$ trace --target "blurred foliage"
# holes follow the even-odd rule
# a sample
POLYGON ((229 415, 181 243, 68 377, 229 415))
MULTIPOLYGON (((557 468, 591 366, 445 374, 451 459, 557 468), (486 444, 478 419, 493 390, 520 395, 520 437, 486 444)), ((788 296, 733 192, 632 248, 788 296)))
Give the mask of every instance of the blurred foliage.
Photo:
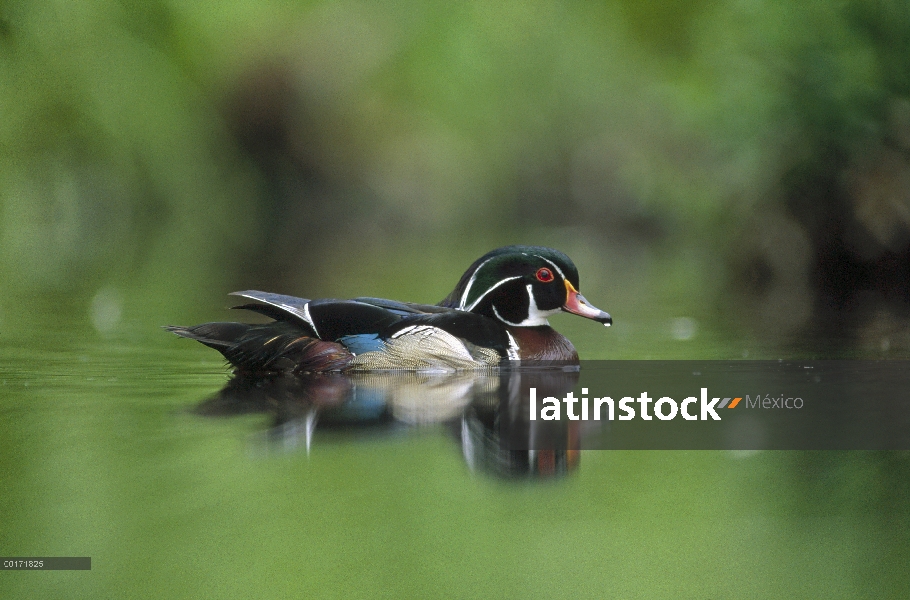
POLYGON ((444 296, 470 261, 492 247, 518 241, 561 247, 579 263, 587 296, 629 324, 694 318, 708 335, 782 337, 850 328, 850 339, 880 351, 910 348, 906 319, 910 286, 910 6, 900 0, 695 2, 422 2, 141 2, 96 0, 83 2, 7 2, 0 9, 0 319, 8 329, 65 312, 90 316, 109 305, 128 318, 158 323, 204 315, 230 289, 259 287, 311 296, 369 294, 435 302, 444 296))

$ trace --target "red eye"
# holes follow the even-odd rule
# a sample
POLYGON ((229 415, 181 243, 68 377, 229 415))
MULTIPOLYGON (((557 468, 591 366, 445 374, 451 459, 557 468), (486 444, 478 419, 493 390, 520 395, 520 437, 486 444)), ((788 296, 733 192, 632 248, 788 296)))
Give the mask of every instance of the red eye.
POLYGON ((547 283, 553 281, 554 277, 552 272, 546 268, 541 268, 536 271, 536 276, 539 281, 547 283))

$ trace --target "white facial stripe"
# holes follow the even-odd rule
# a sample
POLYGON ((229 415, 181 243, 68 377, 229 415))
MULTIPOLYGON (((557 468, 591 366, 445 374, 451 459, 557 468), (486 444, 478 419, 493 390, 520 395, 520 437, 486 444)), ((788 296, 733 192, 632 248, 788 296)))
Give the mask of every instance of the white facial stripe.
POLYGON ((509 321, 505 319, 499 314, 497 309, 496 308, 494 304, 493 306, 493 311, 495 315, 499 320, 508 325, 515 326, 521 326, 521 324, 519 323, 514 323, 509 321))
POLYGON ((541 256, 537 255, 535 255, 536 257, 541 259, 548 263, 558 272, 561 277, 565 280, 565 277, 563 273, 559 267, 551 261, 541 256))
POLYGON ((488 294, 495 289, 505 283, 509 281, 522 278, 519 276, 513 276, 501 280, 487 290, 480 296, 468 307, 463 310, 472 311, 484 298, 488 294))
POLYGON ((538 309, 534 298, 532 284, 526 286, 529 296, 529 300, 528 317, 519 323, 510 322, 502 317, 497 310, 495 305, 493 305, 493 311, 495 315, 499 320, 508 325, 526 327, 534 326, 549 325, 547 317, 557 313, 561 309, 557 309, 546 311, 542 311, 538 309))
POLYGON ((312 318, 309 311, 308 307, 309 303, 307 301, 303 308, 303 317, 306 322, 311 326, 318 339, 320 337, 318 331, 312 318))
POLYGON ((478 272, 489 262, 496 257, 492 257, 479 265, 472 275, 466 287, 459 304, 459 309, 464 310, 471 310, 469 309, 465 309, 465 304, 467 301, 468 295, 473 284, 476 278, 478 272))
POLYGON ((559 309, 544 311, 538 309, 533 293, 533 287, 529 283, 526 287, 529 297, 528 317, 518 325, 525 326, 530 326, 549 325, 547 317, 560 311, 559 309))
POLYGON ((533 292, 533 288, 531 284, 528 284, 526 287, 528 294, 529 298, 528 315, 529 320, 539 312, 533 292))

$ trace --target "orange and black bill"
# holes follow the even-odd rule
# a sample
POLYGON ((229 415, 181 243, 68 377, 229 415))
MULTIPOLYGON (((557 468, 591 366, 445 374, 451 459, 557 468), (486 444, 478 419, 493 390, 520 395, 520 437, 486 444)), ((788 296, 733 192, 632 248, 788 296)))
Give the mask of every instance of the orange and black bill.
POLYGON ((606 326, 612 325, 612 318, 608 313, 593 306, 580 294, 568 280, 564 280, 567 291, 567 298, 562 310, 602 323, 606 326))

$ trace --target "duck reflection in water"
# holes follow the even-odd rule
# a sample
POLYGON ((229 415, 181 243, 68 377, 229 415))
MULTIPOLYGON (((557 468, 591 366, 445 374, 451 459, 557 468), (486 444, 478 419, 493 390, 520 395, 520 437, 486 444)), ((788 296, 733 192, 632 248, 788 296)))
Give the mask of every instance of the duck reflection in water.
POLYGON ((459 372, 410 372, 328 373, 247 377, 237 374, 217 395, 197 405, 195 413, 210 416, 228 416, 261 413, 273 416, 267 435, 271 442, 287 447, 304 446, 307 453, 311 452, 316 430, 366 437, 405 433, 416 426, 441 425, 449 431, 460 446, 464 459, 471 470, 509 479, 543 479, 566 475, 578 466, 581 440, 578 422, 530 421, 528 400, 530 387, 536 388, 538 397, 562 397, 575 386, 579 375, 577 365, 557 365, 539 367, 459 372))

